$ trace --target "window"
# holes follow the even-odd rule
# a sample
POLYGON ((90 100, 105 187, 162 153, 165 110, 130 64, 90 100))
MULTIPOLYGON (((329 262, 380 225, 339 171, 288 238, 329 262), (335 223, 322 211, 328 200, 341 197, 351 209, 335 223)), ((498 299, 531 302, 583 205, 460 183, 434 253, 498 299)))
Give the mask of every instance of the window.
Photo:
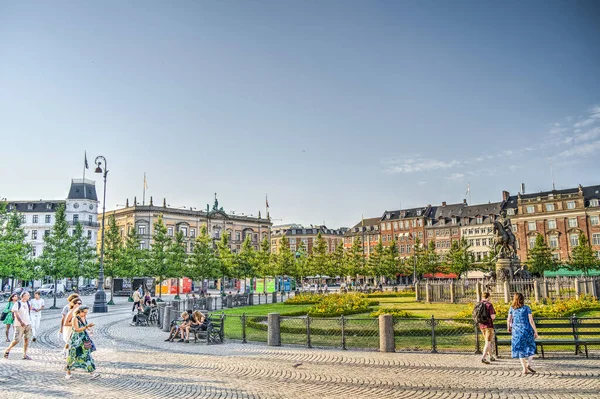
POLYGON ((190 236, 191 238, 195 238, 196 236, 196 230, 194 229, 190 229, 190 236))
POLYGON ((507 215, 515 215, 515 209, 513 208, 508 208, 507 211, 507 215))
POLYGON ((93 222, 93 216, 91 215, 89 215, 88 218, 89 225, 91 226, 93 222))
POLYGON ((397 222, 393 222, 393 227, 394 229, 398 229, 398 223, 397 222))
POLYGON ((559 245, 558 236, 554 235, 549 237, 549 244, 550 248, 554 248, 555 249, 559 247, 559 245))
POLYGON ((45 215, 45 223, 51 223, 51 215, 45 215))
POLYGON ((173 236, 174 232, 174 231, 173 227, 168 227, 167 232, 168 236, 173 236))
POLYGON ((536 237, 529 237, 529 248, 531 249, 535 247, 536 237))
POLYGON ((28 204, 27 207, 28 210, 33 210, 33 204, 28 204))
POLYGON ((421 216, 422 211, 421 210, 417 210, 417 216, 421 216))
POLYGON ((73 236, 76 234, 76 230, 74 228, 71 233, 72 237, 73 236))
POLYGON ((414 218, 412 221, 412 226, 413 228, 417 227, 417 222, 414 218))
POLYGON ((546 204, 545 207, 547 212, 550 212, 555 210, 554 204, 546 204))
POLYGON ((475 239, 475 246, 480 246, 480 239, 475 239))
POLYGON ((423 226, 422 219, 418 219, 417 222, 418 227, 422 227, 423 226))
POLYGON ((391 229, 391 223, 389 222, 387 222, 386 226, 388 231, 389 230, 391 229))
POLYGON ((598 199, 591 199, 590 202, 590 207, 598 207, 600 202, 598 199))
POLYGON ((526 213, 530 214, 535 212, 535 207, 532 205, 528 205, 526 208, 526 213))
POLYGON ((458 228, 453 228, 452 231, 452 235, 458 235, 459 233, 459 232, 458 228))
POLYGON ((512 228, 513 232, 514 232, 516 233, 518 229, 516 224, 512 226, 512 228))
POLYGON ((445 226, 445 220, 444 219, 440 219, 439 222, 439 224, 443 226, 444 224, 445 226))
POLYGON ((567 209, 575 209, 575 202, 573 201, 568 201, 567 204, 567 209))
POLYGON ((599 260, 600 258, 600 251, 597 251, 596 254, 596 256, 599 260))
POLYGON ((579 245, 578 236, 577 234, 572 234, 569 236, 570 244, 573 248, 574 247, 579 245))
POLYGON ((555 229, 557 228, 556 221, 557 220, 548 220, 548 229, 555 229))
POLYGON ((600 245, 600 233, 594 233, 592 236, 592 244, 595 245, 600 245))
POLYGON ((429 230, 428 232, 427 230, 427 237, 429 238, 433 237, 433 231, 429 230))
POLYGON ((528 231, 535 231, 536 229, 536 222, 528 222, 528 231))
POLYGON ((258 241, 258 233, 254 233, 253 236, 253 241, 256 241, 254 242, 258 241))
POLYGON ((21 215, 21 224, 26 224, 27 221, 26 216, 27 215, 21 215))
POLYGON ((387 239, 390 243, 392 240, 392 236, 391 235, 387 235, 387 239))
POLYGON ((50 210, 51 208, 52 210, 52 205, 51 203, 47 203, 46 205, 46 209, 50 210))
POLYGON ((238 242, 241 238, 241 233, 238 231, 236 231, 236 235, 235 236, 237 241, 238 239, 238 242))
POLYGON ((383 235, 382 240, 382 242, 387 242, 387 236, 385 235, 383 235))
POLYGON ((37 238, 37 230, 32 230, 31 234, 31 238, 34 240, 38 239, 37 238))
POLYGON ((476 224, 482 224, 483 222, 483 217, 479 216, 476 219, 476 224))
POLYGON ((289 241, 290 245, 296 245, 296 238, 290 238, 289 241))
POLYGON ((568 226, 571 228, 577 227, 577 218, 569 218, 568 221, 568 226))
POLYGON ((90 241, 92 238, 92 231, 90 230, 87 231, 87 236, 90 241))
POLYGON ((457 223, 457 219, 456 218, 452 218, 452 224, 456 224, 457 223))
POLYGON ((32 223, 37 224, 38 222, 38 215, 33 215, 32 219, 32 223))
POLYGON ((37 250, 35 246, 32 247, 32 251, 31 253, 34 258, 37 254, 37 250))
POLYGON ((590 219, 590 223, 592 226, 596 226, 600 224, 600 220, 599 216, 591 216, 590 219))
POLYGON ((145 235, 146 233, 146 226, 144 225, 139 225, 138 228, 138 234, 141 235, 145 235))
POLYGON ((79 222, 79 216, 80 215, 76 214, 74 215, 73 216, 73 223, 75 224, 79 222))
POLYGON ((189 251, 192 252, 194 251, 194 242, 190 242, 189 251))
POLYGON ((145 249, 145 241, 140 241, 140 249, 143 249, 141 250, 145 249))
POLYGON ((50 235, 50 230, 44 230, 44 236, 46 237, 50 235))
POLYGON ((560 253, 553 253, 552 256, 553 259, 558 261, 559 259, 560 261, 560 253))

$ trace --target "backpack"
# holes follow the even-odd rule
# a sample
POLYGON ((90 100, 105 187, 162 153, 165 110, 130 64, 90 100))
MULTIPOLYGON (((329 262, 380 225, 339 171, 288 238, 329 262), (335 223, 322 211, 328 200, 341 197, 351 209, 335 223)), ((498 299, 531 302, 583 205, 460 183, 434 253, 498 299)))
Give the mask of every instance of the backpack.
POLYGON ((5 320, 10 312, 9 309, 10 305, 10 301, 5 307, 5 308, 0 316, 0 321, 5 321, 5 320))
POLYGON ((486 302, 482 301, 475 306, 473 310, 472 315, 473 318, 476 323, 483 324, 487 323, 490 319, 489 313, 486 304, 486 302))
MULTIPOLYGON (((19 311, 21 307, 21 301, 17 301, 18 305, 17 311, 19 311)), ((31 312, 31 305, 29 301, 27 301, 29 311, 29 315, 31 312)))

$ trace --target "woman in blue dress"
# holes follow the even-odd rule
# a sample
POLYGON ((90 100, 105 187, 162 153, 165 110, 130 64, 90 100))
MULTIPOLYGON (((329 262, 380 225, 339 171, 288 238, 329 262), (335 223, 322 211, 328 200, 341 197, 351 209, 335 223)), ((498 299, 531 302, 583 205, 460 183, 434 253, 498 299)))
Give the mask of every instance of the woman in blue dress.
POLYGON ((535 340, 538 336, 536 327, 530 307, 524 304, 524 296, 520 293, 516 293, 509 311, 509 315, 507 321, 507 331, 512 334, 511 340, 512 358, 518 358, 521 362, 523 374, 535 374, 536 372, 532 367, 532 362, 536 347, 535 340))

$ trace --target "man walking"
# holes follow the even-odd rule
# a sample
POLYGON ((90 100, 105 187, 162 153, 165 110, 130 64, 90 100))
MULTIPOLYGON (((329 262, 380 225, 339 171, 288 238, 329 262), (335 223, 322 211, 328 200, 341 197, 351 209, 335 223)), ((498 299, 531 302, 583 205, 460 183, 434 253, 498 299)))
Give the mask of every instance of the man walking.
POLYGON ((32 312, 31 314, 32 328, 32 332, 33 336, 32 341, 36 343, 37 335, 40 330, 40 326, 42 311, 45 307, 45 301, 41 298, 39 290, 34 293, 34 298, 31 302, 31 308, 32 312))
POLYGON ((24 342, 23 347, 23 360, 32 360, 27 354, 28 344, 31 337, 32 331, 30 314, 31 310, 31 306, 29 302, 30 294, 25 290, 21 296, 21 301, 17 302, 12 310, 14 318, 14 323, 15 331, 13 341, 4 353, 4 357, 8 358, 11 349, 19 343, 22 338, 24 342))
POLYGON ((135 312, 137 307, 138 312, 141 308, 141 305, 140 307, 141 301, 141 295, 138 288, 133 293, 133 300, 134 304, 133 305, 132 312, 135 312))
POLYGON ((485 364, 490 364, 490 361, 495 361, 495 358, 492 353, 494 336, 494 327, 493 322, 497 316, 494 308, 490 301, 490 292, 484 292, 482 301, 475 307, 474 313, 476 320, 479 324, 479 326, 485 341, 481 362, 485 364))

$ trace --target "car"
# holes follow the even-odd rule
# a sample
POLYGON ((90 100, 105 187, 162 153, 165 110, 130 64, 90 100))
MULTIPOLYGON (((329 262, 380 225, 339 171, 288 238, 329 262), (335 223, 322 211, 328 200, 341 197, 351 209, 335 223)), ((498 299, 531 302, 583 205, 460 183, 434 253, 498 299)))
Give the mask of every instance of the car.
MULTIPOLYGON (((42 296, 46 296, 49 297, 54 295, 54 293, 55 287, 53 283, 49 283, 47 284, 43 284, 38 290, 42 296)), ((56 287, 57 296, 60 297, 64 295, 64 285, 60 283, 58 283, 56 287)))

